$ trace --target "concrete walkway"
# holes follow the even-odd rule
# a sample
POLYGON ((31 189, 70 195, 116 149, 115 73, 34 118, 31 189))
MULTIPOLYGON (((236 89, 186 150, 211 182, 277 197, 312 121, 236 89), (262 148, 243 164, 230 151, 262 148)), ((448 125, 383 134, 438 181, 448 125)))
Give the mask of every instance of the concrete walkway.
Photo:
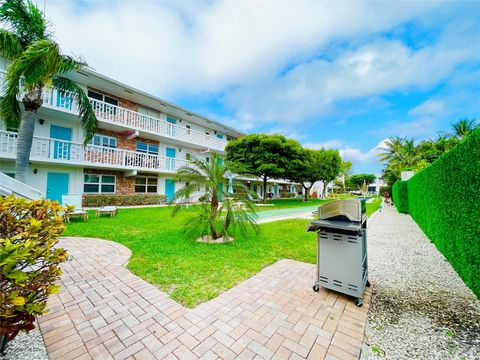
POLYGON ((142 359, 278 359, 357 359, 360 354, 371 291, 366 289, 363 307, 357 308, 352 299, 323 289, 318 293, 312 292, 315 270, 314 266, 290 260, 281 260, 214 299, 193 309, 188 309, 170 299, 167 294, 134 275, 124 267, 131 254, 128 248, 114 242, 85 238, 64 238, 60 243, 72 254, 72 259, 64 265, 60 294, 51 297, 48 304, 51 313, 40 318, 39 323, 50 359, 142 359))
POLYGON ((369 276, 374 279, 373 295, 366 335, 366 345, 361 358, 370 359, 386 358, 391 359, 480 359, 480 303, 444 257, 430 241, 409 215, 399 214, 394 207, 386 206, 381 212, 377 212, 368 224, 369 276))

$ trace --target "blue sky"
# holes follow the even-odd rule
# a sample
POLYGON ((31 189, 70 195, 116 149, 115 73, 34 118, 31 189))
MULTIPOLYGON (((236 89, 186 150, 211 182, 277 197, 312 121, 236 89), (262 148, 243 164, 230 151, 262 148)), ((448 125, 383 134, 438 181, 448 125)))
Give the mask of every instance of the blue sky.
POLYGON ((420 140, 449 129, 451 123, 463 117, 480 119, 480 2, 303 2, 299 1, 261 2, 62 1, 46 0, 46 13, 54 25, 57 39, 64 51, 82 55, 95 70, 247 132, 277 132, 296 139, 306 146, 314 148, 325 146, 339 149, 343 157, 353 162, 355 172, 379 172, 382 166, 377 161, 378 147, 390 136, 411 136, 420 140))

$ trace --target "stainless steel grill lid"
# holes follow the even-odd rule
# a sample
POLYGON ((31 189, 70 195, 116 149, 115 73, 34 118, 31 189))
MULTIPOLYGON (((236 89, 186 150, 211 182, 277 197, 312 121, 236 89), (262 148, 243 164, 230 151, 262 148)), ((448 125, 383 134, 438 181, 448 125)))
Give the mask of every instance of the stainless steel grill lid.
POLYGON ((325 220, 334 218, 339 216, 343 216, 347 217, 349 221, 356 222, 360 222, 363 220, 361 202, 356 199, 347 199, 345 200, 338 200, 327 203, 323 205, 318 208, 318 220, 325 220))

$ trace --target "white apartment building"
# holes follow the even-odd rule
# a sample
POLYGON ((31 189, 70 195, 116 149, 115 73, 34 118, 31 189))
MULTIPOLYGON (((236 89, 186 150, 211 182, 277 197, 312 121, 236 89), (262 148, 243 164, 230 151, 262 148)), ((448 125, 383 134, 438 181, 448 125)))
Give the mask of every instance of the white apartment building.
MULTIPOLYGON (((170 198, 176 190, 176 185, 170 177, 192 157, 210 160, 212 151, 225 156, 226 141, 244 136, 242 132, 92 71, 88 70, 72 73, 69 77, 86 89, 100 125, 89 145, 83 146, 84 132, 79 118, 76 104, 67 96, 62 96, 54 90, 46 89, 43 95, 44 103, 38 112, 30 158, 30 166, 26 183, 44 193, 46 198, 61 201, 62 194, 163 194, 170 198)), ((8 131, 0 120, 0 172, 14 176, 17 135, 16 131, 8 131)), ((270 181, 268 191, 278 195, 281 186, 291 189, 286 181, 270 181)), ((249 181, 250 187, 261 195, 261 182, 249 181)), ((5 73, 5 64, 0 64, 0 81, 5 73)))

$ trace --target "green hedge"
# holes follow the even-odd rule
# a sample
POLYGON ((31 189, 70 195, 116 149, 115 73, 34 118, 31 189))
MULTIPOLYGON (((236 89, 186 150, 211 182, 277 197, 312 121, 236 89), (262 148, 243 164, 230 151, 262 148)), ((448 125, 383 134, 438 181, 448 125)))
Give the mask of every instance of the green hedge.
POLYGON ((113 195, 104 195, 85 194, 83 200, 84 206, 89 207, 97 207, 113 205, 114 206, 124 206, 147 205, 155 205, 159 204, 166 203, 166 195, 150 194, 141 194, 119 195, 111 194, 113 195))
POLYGON ((407 207, 412 217, 428 237, 444 255, 467 285, 480 297, 480 129, 479 129, 429 166, 417 174, 408 181, 408 202, 407 207))
POLYGON ((409 212, 408 195, 408 182, 406 181, 398 181, 393 185, 392 190, 392 197, 395 205, 397 209, 400 213, 405 213, 405 214, 409 212))

